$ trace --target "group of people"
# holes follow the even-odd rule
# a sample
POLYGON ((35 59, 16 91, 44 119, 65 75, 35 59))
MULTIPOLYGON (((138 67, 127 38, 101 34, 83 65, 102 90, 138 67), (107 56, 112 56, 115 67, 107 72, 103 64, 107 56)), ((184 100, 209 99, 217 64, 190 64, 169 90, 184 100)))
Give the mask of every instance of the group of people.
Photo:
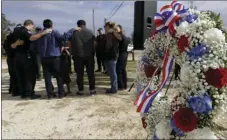
POLYGON ((62 98, 71 92, 70 87, 71 59, 72 57, 74 63, 74 67, 77 77, 77 84, 78 88, 77 95, 84 95, 84 85, 83 81, 84 73, 84 67, 86 67, 86 71, 88 75, 90 95, 96 95, 95 82, 95 72, 104 72, 106 74, 110 76, 111 84, 111 88, 106 90, 106 93, 113 94, 119 92, 117 91, 127 89, 127 76, 126 67, 128 54, 127 49, 129 41, 122 31, 122 25, 116 25, 112 22, 106 22, 104 28, 105 34, 101 28, 98 29, 98 34, 97 38, 92 31, 86 27, 86 22, 83 20, 79 20, 76 27, 61 35, 57 30, 53 30, 53 22, 49 19, 43 20, 43 29, 39 28, 34 29, 34 24, 32 20, 26 20, 23 26, 17 25, 11 33, 7 36, 3 46, 7 54, 7 59, 8 69, 10 76, 10 83, 9 92, 14 96, 20 96, 24 99, 25 98, 36 99, 42 96, 35 94, 35 90, 36 80, 41 78, 40 65, 42 65, 43 71, 43 76, 45 80, 45 85, 48 99, 56 97, 62 98), (52 77, 56 78, 58 90, 57 94, 55 94, 52 82, 52 77), (96 55, 97 59, 98 69, 95 71, 95 61, 94 56, 96 55), (64 89, 64 83, 67 87, 67 93, 64 89))

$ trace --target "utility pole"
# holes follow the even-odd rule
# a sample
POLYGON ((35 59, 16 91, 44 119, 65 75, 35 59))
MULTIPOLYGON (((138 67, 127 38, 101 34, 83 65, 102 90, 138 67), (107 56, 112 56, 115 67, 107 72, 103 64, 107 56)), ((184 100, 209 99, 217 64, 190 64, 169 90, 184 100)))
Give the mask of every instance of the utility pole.
POLYGON ((189 4, 189 8, 193 9, 197 9, 197 7, 194 2, 195 1, 190 1, 189 4))
POLYGON ((107 21, 106 17, 105 19, 104 17, 104 26, 107 21))
POLYGON ((93 17, 92 15, 93 23, 93 31, 95 35, 95 15, 94 11, 95 13, 94 7, 92 11, 93 13, 93 17))

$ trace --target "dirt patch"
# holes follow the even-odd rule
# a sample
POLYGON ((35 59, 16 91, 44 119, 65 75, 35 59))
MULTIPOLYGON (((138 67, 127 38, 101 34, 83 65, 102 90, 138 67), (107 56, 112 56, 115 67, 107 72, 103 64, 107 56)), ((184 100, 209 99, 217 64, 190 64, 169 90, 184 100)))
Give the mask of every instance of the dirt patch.
POLYGON ((69 121, 73 121, 75 119, 73 118, 69 118, 67 119, 68 123, 69 121))
POLYGON ((21 102, 16 104, 15 106, 26 106, 32 104, 31 102, 27 101, 25 102, 21 102))
POLYGON ((62 109, 70 105, 71 101, 72 100, 59 100, 55 105, 55 106, 50 107, 53 109, 62 109))
POLYGON ((2 126, 4 127, 8 127, 11 123, 12 125, 12 122, 4 120, 2 120, 2 126))

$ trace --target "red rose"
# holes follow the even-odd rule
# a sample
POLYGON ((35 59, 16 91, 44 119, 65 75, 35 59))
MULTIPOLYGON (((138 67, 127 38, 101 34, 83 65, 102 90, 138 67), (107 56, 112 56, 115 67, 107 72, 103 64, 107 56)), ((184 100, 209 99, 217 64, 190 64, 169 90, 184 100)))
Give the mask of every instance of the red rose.
POLYGON ((180 52, 180 53, 184 52, 187 47, 188 49, 189 44, 188 40, 188 36, 187 38, 184 34, 183 37, 182 35, 178 41, 178 48, 180 52))
MULTIPOLYGON (((148 65, 144 65, 144 70, 145 74, 148 78, 152 77, 154 73, 157 68, 157 67, 154 66, 150 64, 148 65)), ((158 74, 158 70, 155 74, 156 76, 158 74)))
POLYGON ((189 132, 197 128, 198 118, 196 115, 197 114, 194 114, 192 109, 188 108, 180 108, 179 111, 178 111, 174 114, 173 119, 177 128, 185 132, 189 132))
POLYGON ((222 68, 216 69, 208 68, 210 69, 206 72, 205 73, 206 81, 208 84, 213 86, 217 88, 221 88, 225 86, 227 86, 227 68, 222 68))

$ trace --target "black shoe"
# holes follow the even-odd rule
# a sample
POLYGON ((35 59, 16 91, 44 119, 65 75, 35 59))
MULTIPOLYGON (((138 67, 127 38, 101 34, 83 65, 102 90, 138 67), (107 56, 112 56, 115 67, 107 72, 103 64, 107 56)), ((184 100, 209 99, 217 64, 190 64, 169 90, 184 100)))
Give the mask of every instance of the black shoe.
POLYGON ((73 93, 71 91, 67 91, 69 92, 65 93, 65 96, 71 95, 73 93))
POLYGON ((101 70, 99 69, 94 72, 101 72, 101 70))
POLYGON ((53 94, 49 94, 47 95, 48 99, 56 98, 57 97, 56 93, 51 93, 53 94))
POLYGON ((92 91, 94 92, 90 92, 91 97, 92 96, 96 95, 96 91, 92 91))
POLYGON ((59 99, 65 98, 64 97, 65 94, 61 94, 59 95, 58 96, 59 99))
POLYGON ((31 100, 32 99, 37 99, 41 98, 41 95, 40 95, 33 94, 29 96, 31 100))
POLYGON ((85 94, 83 93, 78 91, 76 94, 77 95, 81 96, 85 94))
POLYGON ((25 99, 29 96, 26 95, 21 95, 21 99, 25 99))
POLYGON ((57 97, 57 94, 54 92, 53 91, 52 97, 55 98, 57 97))
POLYGON ((106 90, 106 93, 109 94, 116 94, 118 92, 114 91, 113 91, 109 89, 110 90, 106 90))

